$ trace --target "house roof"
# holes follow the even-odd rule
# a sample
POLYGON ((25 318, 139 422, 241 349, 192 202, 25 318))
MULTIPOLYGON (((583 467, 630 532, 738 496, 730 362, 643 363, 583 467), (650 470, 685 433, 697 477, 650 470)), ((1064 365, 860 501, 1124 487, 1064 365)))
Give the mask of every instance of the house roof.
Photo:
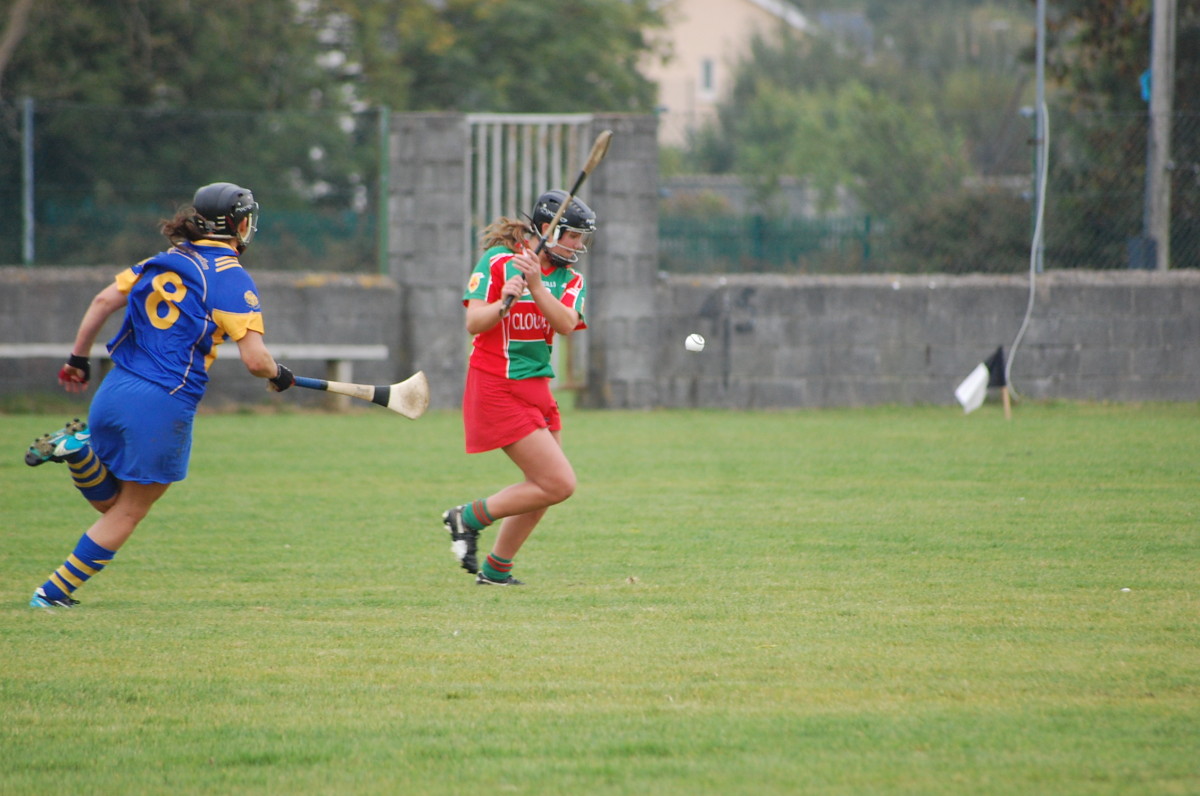
POLYGON ((802 31, 808 30, 810 25, 806 17, 800 11, 790 4, 781 0, 749 0, 747 1, 778 17, 794 29, 802 31))

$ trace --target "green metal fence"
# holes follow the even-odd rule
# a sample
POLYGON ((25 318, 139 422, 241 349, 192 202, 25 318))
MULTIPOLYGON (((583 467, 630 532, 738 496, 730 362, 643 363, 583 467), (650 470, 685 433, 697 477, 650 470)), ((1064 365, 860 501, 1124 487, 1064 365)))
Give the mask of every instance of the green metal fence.
POLYGON ((252 252, 255 269, 377 272, 381 267, 381 195, 386 176, 385 144, 387 113, 379 109, 356 114, 248 113, 117 107, 50 102, 0 106, 0 264, 51 265, 125 264, 139 260, 167 246, 157 227, 189 201, 196 188, 211 181, 232 181, 252 189, 263 210, 252 252))
MULTIPOLYGON (((230 179, 253 189, 264 210, 252 254, 255 269, 377 272, 386 268, 387 230, 384 218, 387 171, 388 112, 379 108, 355 114, 217 112, 54 103, 0 102, 0 265, 66 265, 123 264, 139 260, 165 245, 156 228, 204 183, 230 179)), ((681 215, 664 206, 659 225, 660 269, 677 272, 1019 272, 1028 267, 1033 218, 1029 174, 980 174, 963 183, 961 190, 887 216, 848 215, 836 218, 774 217, 749 214, 681 215)), ((1052 111, 1044 251, 1044 267, 1106 269, 1146 267, 1153 262, 1143 230, 1148 114, 1052 111)), ((1170 260, 1174 269, 1200 266, 1200 114, 1174 114, 1170 260)))
POLYGON ((887 238, 872 228, 872 217, 866 216, 828 219, 772 218, 760 216, 718 216, 706 218, 672 216, 664 214, 659 218, 659 260, 661 270, 678 273, 799 272, 858 272, 871 271, 887 238))

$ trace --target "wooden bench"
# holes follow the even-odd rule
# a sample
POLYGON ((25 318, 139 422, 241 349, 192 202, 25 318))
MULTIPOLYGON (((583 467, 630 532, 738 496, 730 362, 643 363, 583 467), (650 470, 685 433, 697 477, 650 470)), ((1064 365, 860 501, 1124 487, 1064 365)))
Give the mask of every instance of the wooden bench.
MULTIPOLYGON (((386 361, 389 355, 388 346, 381 344, 302 344, 268 343, 268 348, 275 357, 300 375, 307 375, 291 363, 321 361, 325 363, 324 379, 329 381, 353 382, 353 361, 386 361)), ((71 342, 61 343, 0 343, 0 359, 20 359, 41 358, 64 362, 70 353, 71 342)), ((236 343, 226 341, 218 350, 218 362, 232 360, 239 361, 236 343)), ((100 359, 102 372, 108 365, 109 353, 103 345, 95 345, 89 354, 93 358, 100 359)), ((340 409, 349 407, 350 397, 327 393, 327 405, 340 409)))

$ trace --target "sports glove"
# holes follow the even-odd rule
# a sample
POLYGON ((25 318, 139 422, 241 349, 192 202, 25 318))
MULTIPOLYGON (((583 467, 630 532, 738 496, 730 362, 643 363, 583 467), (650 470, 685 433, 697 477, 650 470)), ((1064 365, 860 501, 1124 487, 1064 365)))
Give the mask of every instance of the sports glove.
POLYGON ((58 378, 62 381, 71 381, 84 384, 88 384, 90 380, 90 361, 88 357, 76 355, 73 352, 68 358, 66 365, 59 371, 58 378), (67 367, 77 369, 83 372, 83 377, 80 378, 68 372, 67 367))
POLYGON ((275 392, 281 392, 292 386, 295 382, 295 377, 291 370, 282 364, 277 363, 278 370, 276 376, 268 380, 275 392))

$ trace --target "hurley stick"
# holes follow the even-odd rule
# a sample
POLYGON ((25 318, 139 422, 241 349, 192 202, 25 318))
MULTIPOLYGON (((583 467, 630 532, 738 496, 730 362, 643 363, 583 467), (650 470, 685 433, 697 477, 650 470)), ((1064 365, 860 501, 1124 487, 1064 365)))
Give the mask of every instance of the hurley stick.
MULTIPOLYGON (((550 235, 554 233, 561 218, 590 173, 602 161, 608 150, 611 138, 613 134, 611 130, 604 130, 596 138, 586 161, 569 192, 567 198, 562 203, 551 221, 547 232, 543 234, 535 230, 539 234, 540 242, 534 254, 540 254, 546 246, 550 235)), ((505 298, 500 311, 501 319, 505 316, 515 298, 510 295, 505 298)))
POLYGON ((324 380, 299 376, 295 377, 295 386, 309 389, 326 391, 372 402, 411 419, 419 418, 428 407, 430 399, 427 379, 421 370, 405 380, 389 385, 368 385, 324 380))

